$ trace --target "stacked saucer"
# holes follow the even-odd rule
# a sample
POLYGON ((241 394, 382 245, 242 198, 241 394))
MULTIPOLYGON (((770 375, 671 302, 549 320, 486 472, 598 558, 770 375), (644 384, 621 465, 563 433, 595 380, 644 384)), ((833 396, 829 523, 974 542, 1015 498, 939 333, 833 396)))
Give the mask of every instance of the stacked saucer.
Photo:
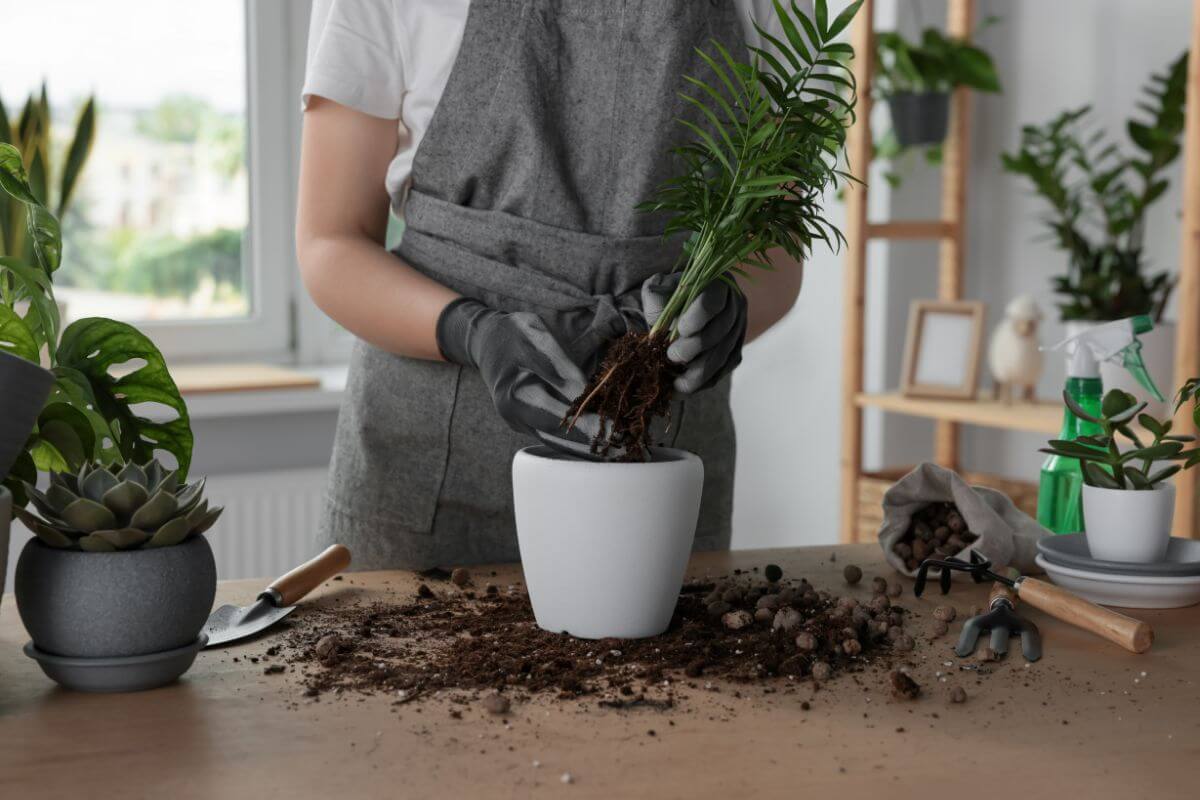
POLYGON ((1130 608, 1176 608, 1200 603, 1200 540, 1172 537, 1164 560, 1152 563, 1113 562, 1091 558, 1085 533, 1046 536, 1038 542, 1037 565, 1044 569, 1053 582, 1097 604, 1130 608))

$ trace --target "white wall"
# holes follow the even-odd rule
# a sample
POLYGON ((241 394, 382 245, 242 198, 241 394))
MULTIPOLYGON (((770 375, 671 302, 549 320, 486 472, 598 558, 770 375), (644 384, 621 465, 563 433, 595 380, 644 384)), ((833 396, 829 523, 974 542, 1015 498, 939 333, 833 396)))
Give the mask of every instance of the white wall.
MULTIPOLYGON (((1047 319, 1041 339, 1048 344, 1062 337, 1048 278, 1062 267, 1062 256, 1039 238, 1041 205, 1024 184, 1001 170, 999 153, 1016 147, 1021 125, 1044 121, 1064 109, 1093 103, 1095 121, 1124 143, 1124 124, 1149 73, 1161 70, 1186 47, 1191 3, 1129 0, 979 0, 978 19, 999 15, 1004 21, 983 31, 979 41, 995 58, 1005 90, 1002 95, 974 97, 969 190, 966 296, 987 303, 989 333, 1009 299, 1026 292, 1038 294, 1047 319)), ((806 270, 804 289, 796 309, 777 329, 747 349, 746 361, 735 379, 734 408, 740 437, 735 515, 735 547, 753 547, 834 542, 838 535, 839 404, 842 257, 818 252, 806 270)), ((897 386, 909 302, 936 292, 937 247, 925 243, 876 244, 869 253, 865 386, 871 392, 897 386)), ((932 455, 932 424, 927 421, 870 412, 865 415, 864 463, 867 469, 915 463, 932 455)), ((1035 481, 1041 461, 1039 435, 965 429, 962 459, 966 467, 1035 481)), ((938 171, 916 164, 899 190, 891 191, 873 175, 871 218, 929 218, 940 213, 940 188, 938 171)), ((1175 165, 1172 190, 1155 206, 1148 228, 1147 249, 1155 268, 1173 268, 1178 254, 1179 165, 1175 165)), ((945 0, 879 0, 876 28, 912 30, 945 19, 945 0)), ((1046 399, 1059 395, 1063 379, 1062 365, 1051 357, 1038 392, 1046 399)), ((875 123, 887 125, 886 113, 877 109, 875 123)))

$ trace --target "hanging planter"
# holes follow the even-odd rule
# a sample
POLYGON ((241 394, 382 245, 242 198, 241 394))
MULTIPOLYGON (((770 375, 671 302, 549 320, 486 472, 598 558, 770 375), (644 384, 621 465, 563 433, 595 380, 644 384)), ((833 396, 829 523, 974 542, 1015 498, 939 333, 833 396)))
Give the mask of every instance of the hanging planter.
POLYGON ((909 92, 905 91, 888 96, 887 101, 897 142, 903 148, 938 145, 944 141, 948 131, 950 96, 949 92, 909 92))

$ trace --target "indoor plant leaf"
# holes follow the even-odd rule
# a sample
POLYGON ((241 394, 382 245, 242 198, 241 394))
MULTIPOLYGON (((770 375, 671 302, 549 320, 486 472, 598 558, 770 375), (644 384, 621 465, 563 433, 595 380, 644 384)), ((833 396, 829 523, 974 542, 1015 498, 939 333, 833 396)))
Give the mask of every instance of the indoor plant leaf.
POLYGON ((93 458, 95 449, 96 439, 95 432, 86 414, 71 404, 51 401, 43 409, 38 419, 38 430, 41 437, 51 443, 64 459, 64 466, 51 471, 76 471, 87 460, 93 458))
POLYGON ((117 526, 117 520, 110 510, 100 503, 84 497, 80 497, 63 510, 62 517, 70 526, 85 533, 90 533, 97 530, 110 529, 117 526))
POLYGON ((33 241, 33 249, 39 265, 48 276, 57 269, 61 261, 62 241, 59 223, 35 195, 29 183, 28 176, 24 168, 20 151, 11 144, 0 143, 0 187, 12 197, 26 204, 27 225, 33 241))
POLYGON ((122 481, 105 493, 102 499, 103 504, 117 516, 118 520, 128 520, 136 510, 149 500, 145 487, 132 481, 122 481))
POLYGON ((1099 465, 1093 462, 1084 462, 1083 468, 1085 473, 1093 485, 1103 488, 1114 489, 1120 489, 1121 485, 1113 476, 1099 465))
POLYGON ((23 359, 36 363, 40 361, 39 346, 27 324, 15 311, 6 305, 0 303, 0 350, 4 351, 23 359))
POLYGON ((98 410, 112 423, 116 446, 127 461, 148 461, 159 450, 165 450, 175 457, 181 478, 186 476, 191 456, 193 441, 187 408, 158 348, 143 334, 130 325, 102 318, 85 318, 75 322, 63 332, 58 354, 59 363, 84 375, 94 394, 98 410), (132 407, 142 403, 152 403, 167 407, 175 416, 167 421, 155 421, 137 414, 132 407), (112 368, 134 359, 141 359, 146 364, 117 378, 111 373, 112 368))
POLYGON ((176 517, 168 522, 158 529, 145 545, 148 548, 171 546, 178 544, 186 538, 193 527, 185 517, 176 517))

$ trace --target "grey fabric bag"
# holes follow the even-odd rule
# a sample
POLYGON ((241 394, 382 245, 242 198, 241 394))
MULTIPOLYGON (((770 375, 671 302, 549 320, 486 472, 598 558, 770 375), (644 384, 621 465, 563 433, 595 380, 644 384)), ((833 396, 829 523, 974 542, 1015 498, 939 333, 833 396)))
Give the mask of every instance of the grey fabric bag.
POLYGON ((900 573, 913 577, 916 573, 907 569, 903 560, 893 552, 893 547, 908 531, 912 517, 920 509, 934 502, 953 502, 969 528, 980 537, 955 556, 967 560, 973 550, 992 562, 994 569, 1014 567, 1024 574, 1041 572, 1034 562, 1037 552, 1036 541, 1050 533, 1033 519, 1016 507, 1008 496, 997 490, 980 486, 971 486, 957 473, 932 463, 923 463, 902 478, 885 493, 882 504, 884 519, 878 535, 886 560, 900 573))

